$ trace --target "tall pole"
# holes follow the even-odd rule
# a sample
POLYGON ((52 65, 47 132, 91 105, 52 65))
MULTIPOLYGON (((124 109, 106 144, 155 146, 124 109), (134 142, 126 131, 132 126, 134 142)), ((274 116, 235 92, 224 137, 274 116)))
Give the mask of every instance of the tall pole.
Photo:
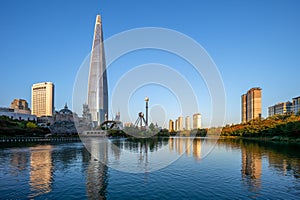
POLYGON ((145 102, 146 100, 146 128, 148 125, 148 103, 149 99, 146 95, 145 102))

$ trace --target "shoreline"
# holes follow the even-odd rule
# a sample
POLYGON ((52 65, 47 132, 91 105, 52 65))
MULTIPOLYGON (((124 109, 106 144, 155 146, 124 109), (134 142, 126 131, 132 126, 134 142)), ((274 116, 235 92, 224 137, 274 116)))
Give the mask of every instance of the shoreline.
POLYGON ((300 138, 295 138, 283 136, 264 137, 252 137, 236 136, 220 136, 219 139, 237 139, 250 140, 261 141, 276 142, 280 142, 295 143, 299 143, 300 145, 300 138))

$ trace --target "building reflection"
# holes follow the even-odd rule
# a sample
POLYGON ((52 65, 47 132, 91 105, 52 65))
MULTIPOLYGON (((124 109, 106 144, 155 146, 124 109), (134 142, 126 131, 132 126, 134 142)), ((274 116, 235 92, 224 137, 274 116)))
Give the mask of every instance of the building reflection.
POLYGON ((246 144, 242 143, 241 147, 242 161, 242 167, 241 171, 243 180, 246 185, 248 186, 250 191, 256 191, 260 189, 261 187, 262 164, 262 157, 261 150, 257 144, 253 143, 246 144))
POLYGON ((201 158, 201 141, 202 143, 201 139, 197 138, 196 137, 193 141, 193 155, 196 160, 200 160, 201 158))
POLYGON ((14 168, 10 168, 13 169, 9 172, 12 174, 16 176, 18 176, 18 173, 26 169, 28 161, 27 153, 25 152, 14 152, 11 154, 10 165, 14 168))
POLYGON ((170 137, 169 140, 169 150, 172 151, 174 150, 174 140, 173 142, 174 138, 172 137, 170 137))
POLYGON ((50 145, 42 145, 44 146, 31 147, 30 150, 30 181, 29 183, 32 194, 28 197, 32 198, 36 196, 50 192, 51 190, 53 168, 52 161, 52 154, 51 156, 52 146, 50 145))
MULTIPOLYGON (((188 155, 190 155, 191 145, 190 146, 191 141, 192 140, 188 139, 186 140, 185 141, 186 151, 186 155, 190 156, 188 155)), ((201 145, 201 144, 200 143, 200 145, 201 145)))
POLYGON ((106 197, 106 190, 108 182, 107 179, 107 166, 106 164, 108 160, 108 140, 106 139, 101 140, 97 139, 92 139, 85 141, 86 148, 87 148, 90 153, 89 158, 87 172, 86 183, 86 187, 87 195, 89 199, 105 199, 106 197))
POLYGON ((262 159, 265 159, 269 169, 276 173, 280 175, 287 176, 292 176, 297 179, 300 178, 300 161, 298 158, 300 154, 298 152, 299 144, 282 143, 278 143, 258 141, 251 141, 239 139, 227 139, 225 140, 219 140, 217 145, 222 146, 236 150, 241 150, 241 169, 242 179, 245 184, 248 185, 250 190, 257 190, 261 188, 261 179, 263 171, 262 169, 263 163, 262 159))
POLYGON ((193 157, 197 160, 200 160, 201 158, 201 149, 202 139, 200 138, 179 137, 178 137, 170 137, 169 140, 169 149, 170 151, 174 151, 180 155, 184 153, 188 156, 192 153, 193 157))

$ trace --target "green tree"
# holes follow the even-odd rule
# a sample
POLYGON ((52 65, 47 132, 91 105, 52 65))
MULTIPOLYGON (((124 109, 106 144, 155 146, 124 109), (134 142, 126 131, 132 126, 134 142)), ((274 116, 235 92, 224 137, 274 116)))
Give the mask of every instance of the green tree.
POLYGON ((37 125, 35 123, 31 122, 27 122, 26 126, 27 128, 31 128, 32 129, 37 128, 37 125))
POLYGON ((152 122, 149 126, 149 128, 152 132, 153 131, 155 130, 155 126, 152 122))

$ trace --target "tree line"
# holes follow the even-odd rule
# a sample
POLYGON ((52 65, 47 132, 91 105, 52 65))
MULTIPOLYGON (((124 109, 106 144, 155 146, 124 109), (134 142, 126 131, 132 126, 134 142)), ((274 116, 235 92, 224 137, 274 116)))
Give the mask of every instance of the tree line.
POLYGON ((280 115, 276 115, 269 117, 265 119, 255 119, 248 122, 239 124, 231 125, 227 125, 222 129, 221 136, 232 136, 255 137, 271 137, 278 136, 298 138, 300 137, 300 117, 299 112, 297 115, 289 114, 280 115))

